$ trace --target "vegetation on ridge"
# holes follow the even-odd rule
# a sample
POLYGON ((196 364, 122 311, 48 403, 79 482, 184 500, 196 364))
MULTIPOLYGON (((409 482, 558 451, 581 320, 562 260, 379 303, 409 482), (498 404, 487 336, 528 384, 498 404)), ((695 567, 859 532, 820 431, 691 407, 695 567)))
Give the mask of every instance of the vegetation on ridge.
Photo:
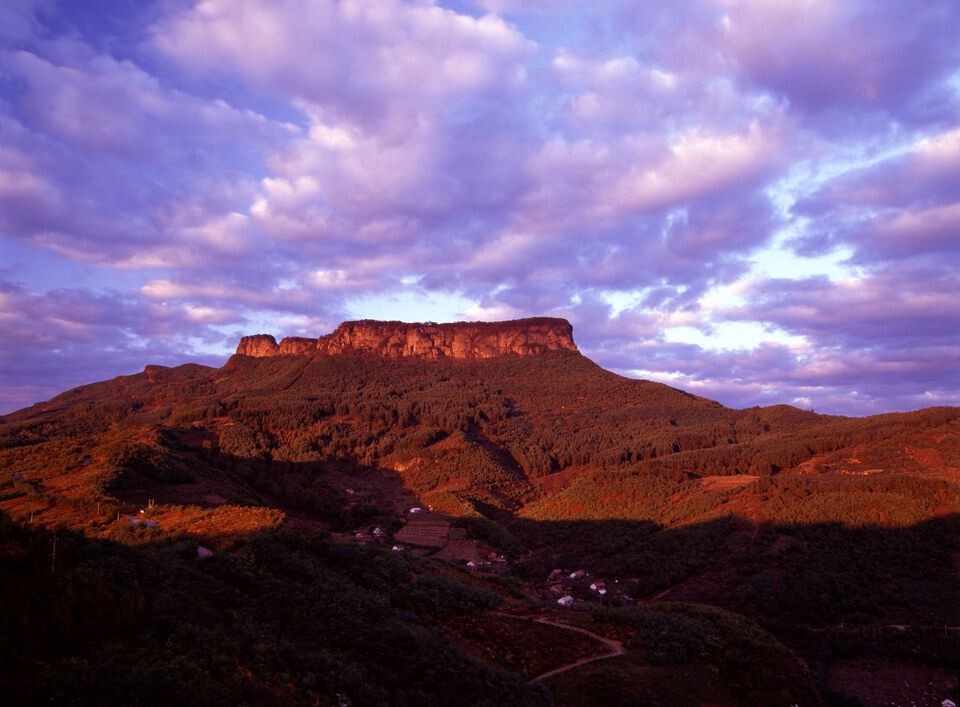
POLYGON ((623 632, 631 653, 548 681, 547 688, 561 704, 579 680, 603 693, 604 676, 647 675, 661 695, 672 694, 665 675, 710 668, 702 680, 720 695, 780 695, 785 683, 808 695, 806 674, 791 655, 809 660, 816 691, 830 697, 835 661, 871 656, 944 670, 950 634, 907 642, 938 625, 960 625, 960 409, 942 408, 860 419, 823 416, 786 406, 738 411, 660 384, 620 378, 573 352, 473 361, 392 360, 365 355, 233 359, 220 370, 199 366, 161 367, 70 391, 43 404, 0 418, 0 510, 10 515, 1 544, 5 588, 34 588, 4 609, 8 655, 23 651, 39 667, 42 686, 23 673, 12 682, 22 702, 33 692, 60 701, 73 684, 112 703, 123 693, 178 699, 172 676, 183 673, 184 691, 208 691, 212 700, 377 703, 442 702, 463 673, 462 702, 536 703, 551 698, 508 665, 491 662, 489 646, 511 642, 531 655, 544 650, 493 619, 490 610, 520 613, 556 606, 543 581, 555 568, 580 568, 618 583, 617 601, 585 619, 595 629, 623 632), (354 545, 354 532, 377 526, 389 538, 412 505, 448 511, 473 540, 511 560, 504 577, 483 579, 446 564, 354 545), (726 658, 763 645, 765 629, 790 650, 752 683, 726 658), (907 625, 903 640, 850 638, 849 630, 884 630, 907 625), (57 575, 45 574, 54 532, 61 540, 57 575), (213 550, 215 557, 197 560, 197 543, 213 550), (703 656, 686 650, 702 640, 703 656))

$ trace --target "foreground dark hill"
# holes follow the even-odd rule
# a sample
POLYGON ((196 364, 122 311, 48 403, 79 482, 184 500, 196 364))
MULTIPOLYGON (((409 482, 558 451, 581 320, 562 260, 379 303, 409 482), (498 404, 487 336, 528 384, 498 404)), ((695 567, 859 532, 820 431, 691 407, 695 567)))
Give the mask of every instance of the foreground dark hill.
MULTIPOLYGON (((738 410, 656 383, 627 379, 601 369, 577 352, 568 323, 544 318, 496 324, 443 325, 355 322, 317 339, 246 338, 224 368, 148 366, 143 373, 82 387, 0 419, 0 509, 33 533, 5 544, 27 558, 49 550, 51 530, 71 531, 95 577, 107 572, 102 563, 139 562, 146 579, 131 601, 150 607, 151 622, 175 634, 163 566, 191 560, 196 543, 257 573, 262 590, 280 602, 303 581, 322 582, 336 598, 360 581, 371 600, 401 613, 377 615, 376 622, 404 622, 421 655, 444 654, 450 670, 478 676, 470 702, 539 701, 550 694, 525 687, 522 678, 550 661, 490 609, 524 615, 569 593, 584 612, 565 613, 608 635, 620 631, 637 653, 564 672, 546 683, 560 702, 590 685, 632 685, 643 675, 650 693, 609 692, 606 702, 708 700, 723 704, 795 701, 815 688, 829 701, 874 699, 880 674, 912 687, 890 699, 921 700, 952 688, 952 626, 960 626, 960 408, 943 408, 857 419, 818 415, 786 406, 738 410), (413 507, 433 507, 466 536, 439 551, 428 546, 389 550, 413 507), (455 610, 396 593, 373 567, 405 558, 398 572, 432 597, 451 596, 455 610), (763 626, 808 663, 809 677, 786 657, 756 673, 763 626), (696 675, 698 665, 719 676, 707 696, 673 694, 670 686, 696 675), (604 579, 611 590, 602 596, 578 580, 557 579, 558 568, 604 579), (496 575, 463 570, 466 557, 499 556, 496 575), (666 657, 642 637, 672 635, 666 657), (267 570, 261 547, 291 558, 267 570), (720 665, 720 655, 743 649, 744 663, 720 665), (284 535, 324 536, 319 550, 284 535), (386 558, 355 545, 385 542, 386 558), (644 615, 668 600, 673 614, 644 615), (698 613, 709 604, 733 619, 698 613)), ((422 669, 378 673, 380 661, 364 644, 331 637, 323 641, 332 677, 352 663, 372 677, 338 683, 336 676, 299 688, 305 668, 284 659, 265 664, 241 650, 229 649, 231 670, 248 671, 259 693, 225 692, 233 700, 284 694, 293 702, 341 698, 358 703, 375 702, 422 669), (366 697, 356 686, 366 680, 375 687, 366 697)), ((436 675, 398 703, 445 700, 436 675)), ((191 590, 203 605, 225 591, 202 571, 191 590)), ((224 643, 246 642, 233 630, 220 634, 212 614, 197 621, 224 643)), ((136 673, 139 667, 97 654, 103 670, 136 673)), ((289 621, 278 614, 255 630, 285 634, 289 621)), ((96 651, 82 641, 63 660, 96 651)), ((173 638, 157 652, 187 650, 173 638)), ((298 649, 311 655, 321 648, 305 639, 298 649)), ((56 669, 51 681, 73 679, 56 669)))

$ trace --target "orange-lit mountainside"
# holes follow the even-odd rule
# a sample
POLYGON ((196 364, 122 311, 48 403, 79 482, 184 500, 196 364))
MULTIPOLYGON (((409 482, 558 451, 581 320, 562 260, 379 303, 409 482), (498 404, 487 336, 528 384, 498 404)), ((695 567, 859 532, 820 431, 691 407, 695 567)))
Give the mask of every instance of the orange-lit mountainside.
POLYGON ((960 613, 960 407, 858 418, 821 415, 788 406, 736 410, 658 383, 625 378, 602 369, 578 352, 569 322, 538 318, 497 323, 423 324, 352 321, 317 339, 249 336, 223 367, 157 367, 73 390, 0 419, 0 687, 11 702, 177 702, 328 704, 935 704, 956 692, 960 613))

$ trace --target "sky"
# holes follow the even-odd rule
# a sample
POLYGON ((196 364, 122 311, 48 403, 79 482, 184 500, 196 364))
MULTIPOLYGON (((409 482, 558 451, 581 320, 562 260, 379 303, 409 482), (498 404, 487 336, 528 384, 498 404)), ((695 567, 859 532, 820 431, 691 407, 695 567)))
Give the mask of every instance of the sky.
POLYGON ((567 317, 583 352, 609 370, 662 382, 739 407, 785 403, 820 412, 856 415, 960 403, 960 3, 955 0, 461 0, 454 2, 379 0, 8 0, 0 4, 0 412, 16 410, 78 385, 142 370, 144 364, 224 363, 242 333, 319 336, 346 319, 495 320, 544 315, 567 317))

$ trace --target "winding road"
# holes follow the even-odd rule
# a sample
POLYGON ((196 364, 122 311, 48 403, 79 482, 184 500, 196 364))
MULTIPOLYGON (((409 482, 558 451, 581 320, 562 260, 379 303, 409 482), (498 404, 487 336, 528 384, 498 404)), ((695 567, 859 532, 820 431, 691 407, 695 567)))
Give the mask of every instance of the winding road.
POLYGON ((558 628, 583 634, 597 641, 605 646, 610 652, 586 657, 550 670, 533 678, 530 682, 541 682, 556 675, 589 663, 622 655, 627 652, 620 641, 602 636, 585 629, 539 617, 535 621, 542 624, 553 626, 558 628))

